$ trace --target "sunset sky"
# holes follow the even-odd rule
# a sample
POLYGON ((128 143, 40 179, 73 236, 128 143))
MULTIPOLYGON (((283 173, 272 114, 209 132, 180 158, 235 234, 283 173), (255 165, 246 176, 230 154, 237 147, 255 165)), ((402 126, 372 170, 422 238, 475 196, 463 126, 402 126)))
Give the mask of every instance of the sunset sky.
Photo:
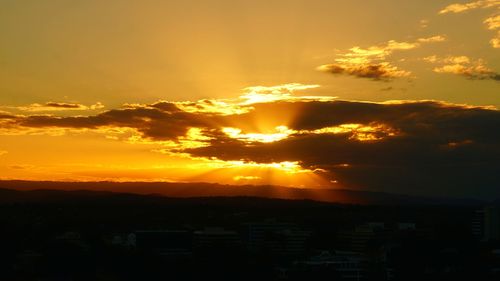
POLYGON ((270 184, 299 187, 341 188, 442 196, 485 194, 498 195, 500 162, 500 0, 461 1, 373 0, 239 0, 135 1, 129 0, 87 1, 36 0, 26 1, 0 0, 0 179, 76 181, 155 181, 210 182, 229 184, 270 184))

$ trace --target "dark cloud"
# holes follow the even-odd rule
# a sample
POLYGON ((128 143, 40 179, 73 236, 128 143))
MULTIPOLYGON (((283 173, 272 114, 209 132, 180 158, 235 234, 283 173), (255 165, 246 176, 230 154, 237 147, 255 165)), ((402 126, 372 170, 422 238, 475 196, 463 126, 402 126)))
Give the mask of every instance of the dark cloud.
POLYGON ((0 111, 0 120, 3 119, 16 119, 16 116, 11 114, 7 112, 4 112, 0 111))
POLYGON ((48 107, 63 108, 79 108, 83 106, 79 104, 69 103, 64 103, 52 102, 48 102, 44 105, 48 107))
POLYGON ((152 108, 154 108, 167 112, 176 112, 180 111, 180 110, 175 104, 170 102, 160 101, 161 102, 157 102, 151 105, 152 108))
POLYGON ((39 111, 69 111, 80 110, 78 111, 85 110, 94 110, 103 109, 104 105, 99 102, 95 104, 89 106, 77 103, 55 102, 47 102, 43 104, 36 103, 25 106, 10 107, 17 110, 26 111, 30 111, 34 112, 39 111))
POLYGON ((469 79, 476 80, 489 80, 500 81, 500 74, 493 72, 491 73, 472 73, 474 74, 467 73, 460 74, 462 75, 469 79))
POLYGON ((105 127, 115 127, 136 129, 144 138, 156 140, 175 140, 179 137, 184 136, 189 128, 194 127, 202 127, 206 126, 204 119, 205 117, 197 114, 180 111, 175 105, 164 102, 160 102, 147 106, 128 107, 123 109, 110 110, 94 116, 81 116, 63 117, 47 115, 18 116, 8 124, 12 127, 16 125, 20 128, 57 128, 80 129, 97 129, 105 127))
POLYGON ((496 175, 500 173, 500 111, 481 108, 473 108, 430 101, 404 103, 386 104, 340 101, 328 102, 288 103, 269 104, 257 106, 255 112, 249 114, 257 115, 258 111, 272 106, 278 113, 280 108, 293 107, 300 107, 300 111, 289 127, 295 130, 312 130, 352 123, 369 125, 384 124, 398 132, 394 137, 380 132, 379 139, 372 141, 360 141, 353 137, 353 132, 330 134, 304 133, 296 134, 278 142, 250 144, 230 138, 222 134, 214 135, 210 146, 183 150, 195 156, 214 157, 224 160, 244 160, 265 163, 287 161, 298 161, 304 168, 326 170, 326 175, 347 187, 383 191, 431 195, 482 196, 500 196, 496 175))
POLYGON ((329 73, 334 74, 343 74, 353 76, 360 78, 367 78, 375 80, 389 80, 395 78, 402 77, 406 77, 410 75, 410 73, 406 71, 401 70, 394 66, 387 63, 368 63, 364 64, 353 64, 349 65, 345 64, 329 64, 320 66, 318 70, 329 73))

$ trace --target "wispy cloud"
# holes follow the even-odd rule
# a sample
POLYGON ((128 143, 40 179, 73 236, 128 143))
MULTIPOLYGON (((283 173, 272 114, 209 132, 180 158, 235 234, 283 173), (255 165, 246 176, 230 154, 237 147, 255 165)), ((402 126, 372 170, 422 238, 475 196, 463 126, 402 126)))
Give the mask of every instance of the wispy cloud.
POLYGON ((438 36, 434 36, 426 38, 419 38, 417 41, 421 43, 429 43, 438 42, 442 42, 446 41, 446 37, 442 35, 436 35, 438 36))
POLYGON ((457 3, 451 4, 439 11, 439 14, 455 13, 459 13, 468 12, 466 11, 482 8, 488 8, 493 7, 500 6, 500 1, 498 0, 481 0, 479 1, 475 1, 467 3, 457 3))
MULTIPOLYGON (((289 83, 285 84, 272 86, 253 86, 244 88, 242 95, 235 99, 205 99, 194 102, 161 102, 162 106, 170 106, 175 105, 175 107, 184 111, 192 113, 206 113, 227 115, 247 113, 251 108, 250 104, 283 101, 323 100, 330 100, 336 97, 316 96, 308 96, 304 95, 298 96, 293 95, 295 92, 319 88, 321 85, 313 84, 289 83)), ((133 109, 134 105, 127 105, 133 109)), ((161 105, 158 102, 156 106, 161 105)))
POLYGON ((297 83, 291 83, 287 84, 273 86, 256 86, 248 87, 244 89, 245 93, 239 98, 244 100, 242 104, 248 104, 264 102, 269 102, 283 100, 292 98, 292 94, 297 91, 301 91, 311 89, 319 88, 321 86, 316 84, 312 85, 303 84, 297 83))
POLYGON ((497 15, 493 16, 492 16, 486 19, 484 22, 489 30, 495 30, 496 32, 495 36, 490 40, 490 43, 493 48, 500 48, 500 14, 497 15))
POLYGON ((104 107, 103 103, 98 102, 95 104, 89 106, 77 103, 53 102, 47 102, 43 104, 36 103, 25 106, 14 107, 16 109, 26 111, 38 112, 47 111, 73 111, 90 110, 94 110, 103 109, 104 107))
POLYGON ((2 150, 0 150, 0 156, 4 155, 8 153, 8 151, 2 150))
POLYGON ((420 28, 424 29, 428 27, 430 22, 431 21, 427 19, 423 19, 421 20, 420 20, 419 24, 420 28))

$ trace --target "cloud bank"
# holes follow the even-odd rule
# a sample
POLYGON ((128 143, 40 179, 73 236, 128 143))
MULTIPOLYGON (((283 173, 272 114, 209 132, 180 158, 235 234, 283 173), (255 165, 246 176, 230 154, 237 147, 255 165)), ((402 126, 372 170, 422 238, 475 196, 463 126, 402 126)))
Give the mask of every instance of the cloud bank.
MULTIPOLYGON (((253 103, 218 101, 222 108, 232 108, 233 113, 222 110, 208 110, 203 105, 206 101, 190 102, 190 111, 181 109, 188 103, 162 101, 150 104, 127 105, 122 108, 109 110, 96 115, 69 117, 46 115, 0 115, 0 134, 31 133, 35 130, 52 131, 90 130, 107 135, 116 133, 115 139, 131 143, 146 142, 159 144, 157 151, 216 161, 236 161, 255 164, 292 163, 328 179, 333 185, 348 188, 426 195, 459 196, 500 196, 497 176, 500 172, 500 111, 493 108, 452 104, 436 101, 394 101, 378 103, 329 99, 301 98, 291 97, 284 94, 282 98, 253 103), (192 110, 200 103, 200 113, 192 110)), ((281 94, 281 90, 268 93, 275 96, 281 94)))

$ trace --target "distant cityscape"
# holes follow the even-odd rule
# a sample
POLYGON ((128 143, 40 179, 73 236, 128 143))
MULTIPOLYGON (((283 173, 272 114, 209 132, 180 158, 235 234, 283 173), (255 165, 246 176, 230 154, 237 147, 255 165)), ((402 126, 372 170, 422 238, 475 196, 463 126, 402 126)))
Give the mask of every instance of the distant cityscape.
POLYGON ((3 280, 190 280, 198 278, 215 278, 219 280, 344 280, 460 280, 497 280, 500 276, 500 208, 496 206, 373 206, 329 204, 310 201, 265 199, 252 197, 178 199, 117 194, 85 200, 71 199, 57 203, 4 203, 0 205, 0 221, 5 227, 1 237, 3 242, 2 263, 5 267, 3 280))

